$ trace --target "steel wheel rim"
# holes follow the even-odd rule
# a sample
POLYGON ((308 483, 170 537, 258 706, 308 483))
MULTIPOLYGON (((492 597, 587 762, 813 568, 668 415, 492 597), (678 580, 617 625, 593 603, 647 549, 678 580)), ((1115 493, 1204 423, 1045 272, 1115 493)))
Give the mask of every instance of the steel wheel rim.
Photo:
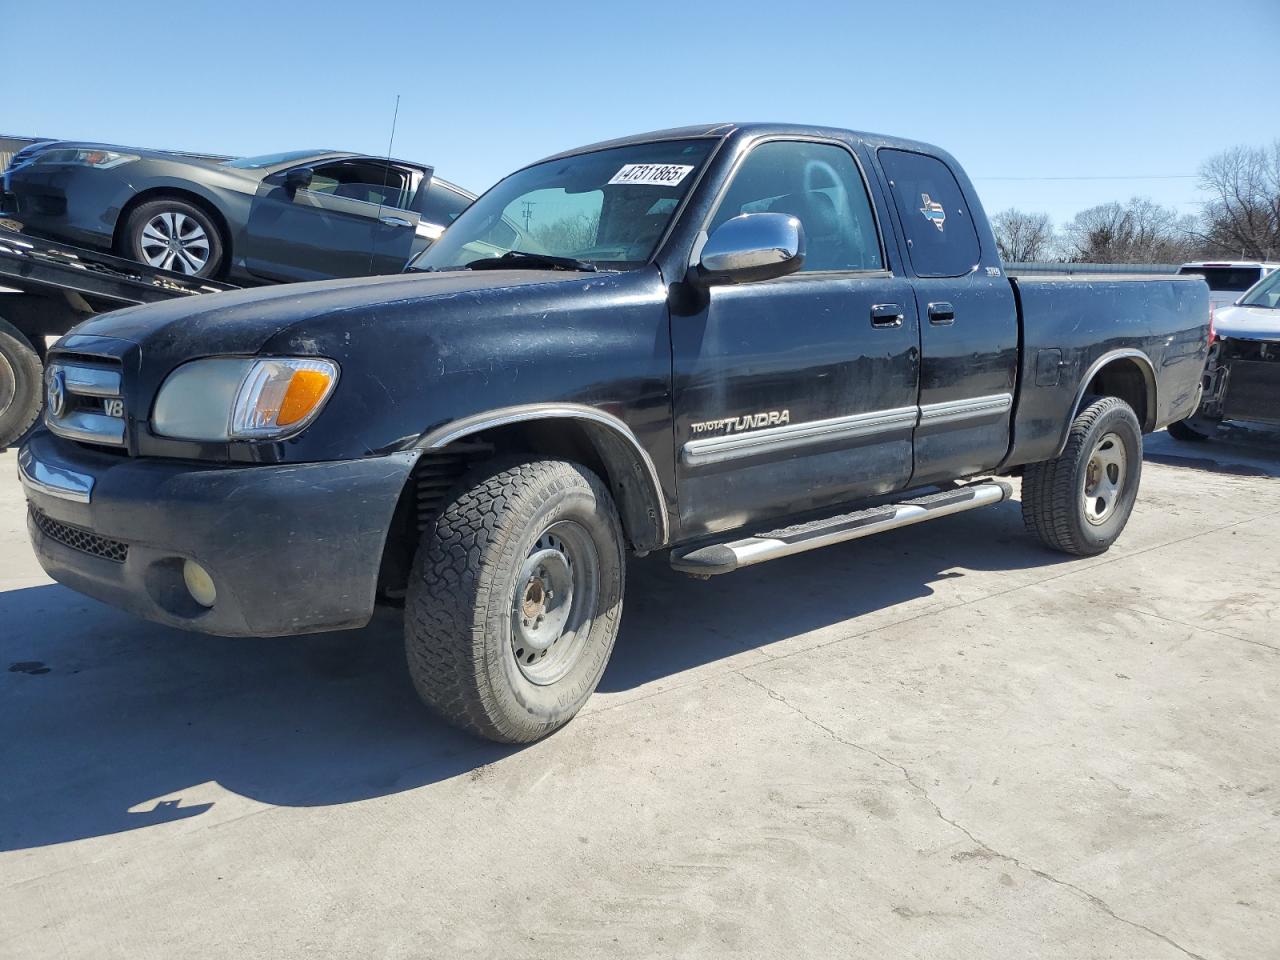
POLYGON ((205 230, 194 218, 177 211, 165 211, 151 218, 143 228, 139 241, 142 256, 146 263, 154 267, 194 275, 207 265, 211 252, 210 240, 205 230))
POLYGON ((4 354, 0 352, 0 415, 8 410, 16 396, 17 379, 16 372, 9 360, 4 354))
POLYGON ((1081 490, 1082 503, 1084 514, 1089 523, 1096 526, 1106 523, 1114 513, 1127 481, 1127 455, 1122 439, 1116 433, 1106 433, 1095 445, 1086 464, 1081 490))
POLYGON ((551 525, 535 539, 519 571, 512 594, 510 653, 523 676, 532 683, 543 686, 555 683, 571 671, 581 657, 591 631, 593 613, 598 603, 600 583, 598 554, 594 542, 586 529, 575 521, 561 520, 551 525))

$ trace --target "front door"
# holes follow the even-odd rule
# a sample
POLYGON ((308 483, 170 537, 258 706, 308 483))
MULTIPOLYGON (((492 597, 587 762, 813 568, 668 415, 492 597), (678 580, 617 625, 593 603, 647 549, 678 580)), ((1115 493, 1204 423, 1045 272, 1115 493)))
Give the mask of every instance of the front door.
POLYGON ((883 148, 877 152, 902 224, 907 257, 917 277, 914 283, 921 328, 920 421, 915 440, 915 469, 910 483, 915 486, 977 474, 997 466, 1009 449, 1011 415, 1018 356, 1018 319, 1013 291, 994 250, 983 250, 966 196, 948 166, 939 158, 921 153, 883 148))
POLYGON ((883 250, 863 175, 848 145, 836 142, 773 139, 754 146, 739 165, 707 226, 708 232, 738 214, 769 211, 792 214, 801 220, 807 242, 803 270, 787 277, 750 284, 712 287, 700 310, 672 318, 677 489, 683 533, 695 536, 904 487, 911 473, 917 392, 918 322, 910 281, 886 271, 883 250))
POLYGON ((286 187, 287 170, 266 177, 256 194, 246 231, 246 268, 264 278, 289 281, 394 273, 402 270, 411 254, 420 215, 406 208, 413 188, 411 171, 378 160, 348 159, 314 166, 310 188, 291 190, 286 187))

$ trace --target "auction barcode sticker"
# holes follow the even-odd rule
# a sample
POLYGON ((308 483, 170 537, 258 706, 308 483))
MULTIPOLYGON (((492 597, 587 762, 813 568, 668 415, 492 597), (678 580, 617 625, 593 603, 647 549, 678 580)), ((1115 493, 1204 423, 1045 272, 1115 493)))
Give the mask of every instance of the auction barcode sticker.
POLYGON ((669 164, 637 164, 625 164, 607 183, 611 185, 620 184, 630 184, 668 186, 677 185, 695 168, 691 165, 669 164))

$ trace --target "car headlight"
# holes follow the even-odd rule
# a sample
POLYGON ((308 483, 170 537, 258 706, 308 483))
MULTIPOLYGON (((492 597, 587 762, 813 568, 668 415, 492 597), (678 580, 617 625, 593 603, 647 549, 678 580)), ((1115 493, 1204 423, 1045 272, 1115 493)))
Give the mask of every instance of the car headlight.
POLYGON ((110 169, 140 159, 137 155, 126 154, 108 150, 96 149, 51 149, 36 153, 33 163, 47 164, 52 163, 82 165, 100 169, 110 169))
POLYGON ((165 437, 198 441, 279 440, 297 434, 316 418, 336 385, 340 368, 332 360, 316 358, 212 358, 185 363, 167 376, 156 399, 151 420, 154 432, 165 437))

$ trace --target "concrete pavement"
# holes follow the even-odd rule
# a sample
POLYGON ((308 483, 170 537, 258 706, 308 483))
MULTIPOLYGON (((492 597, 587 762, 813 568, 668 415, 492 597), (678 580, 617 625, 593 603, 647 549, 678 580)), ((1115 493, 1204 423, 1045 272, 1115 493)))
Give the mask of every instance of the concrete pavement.
POLYGON ((147 625, 48 582, 30 552, 11 450, 0 465, 0 957, 644 957, 1263 957, 1280 955, 1280 614, 1280 456, 1226 443, 1184 447, 1159 434, 1150 443, 1138 510, 1118 545, 1102 557, 1079 561, 1049 553, 1023 535, 1016 502, 700 582, 673 575, 659 557, 631 563, 622 635, 601 690, 568 729, 521 751, 477 742, 444 728, 421 709, 403 672, 397 622, 387 616, 365 631, 290 640, 218 640, 147 625))

